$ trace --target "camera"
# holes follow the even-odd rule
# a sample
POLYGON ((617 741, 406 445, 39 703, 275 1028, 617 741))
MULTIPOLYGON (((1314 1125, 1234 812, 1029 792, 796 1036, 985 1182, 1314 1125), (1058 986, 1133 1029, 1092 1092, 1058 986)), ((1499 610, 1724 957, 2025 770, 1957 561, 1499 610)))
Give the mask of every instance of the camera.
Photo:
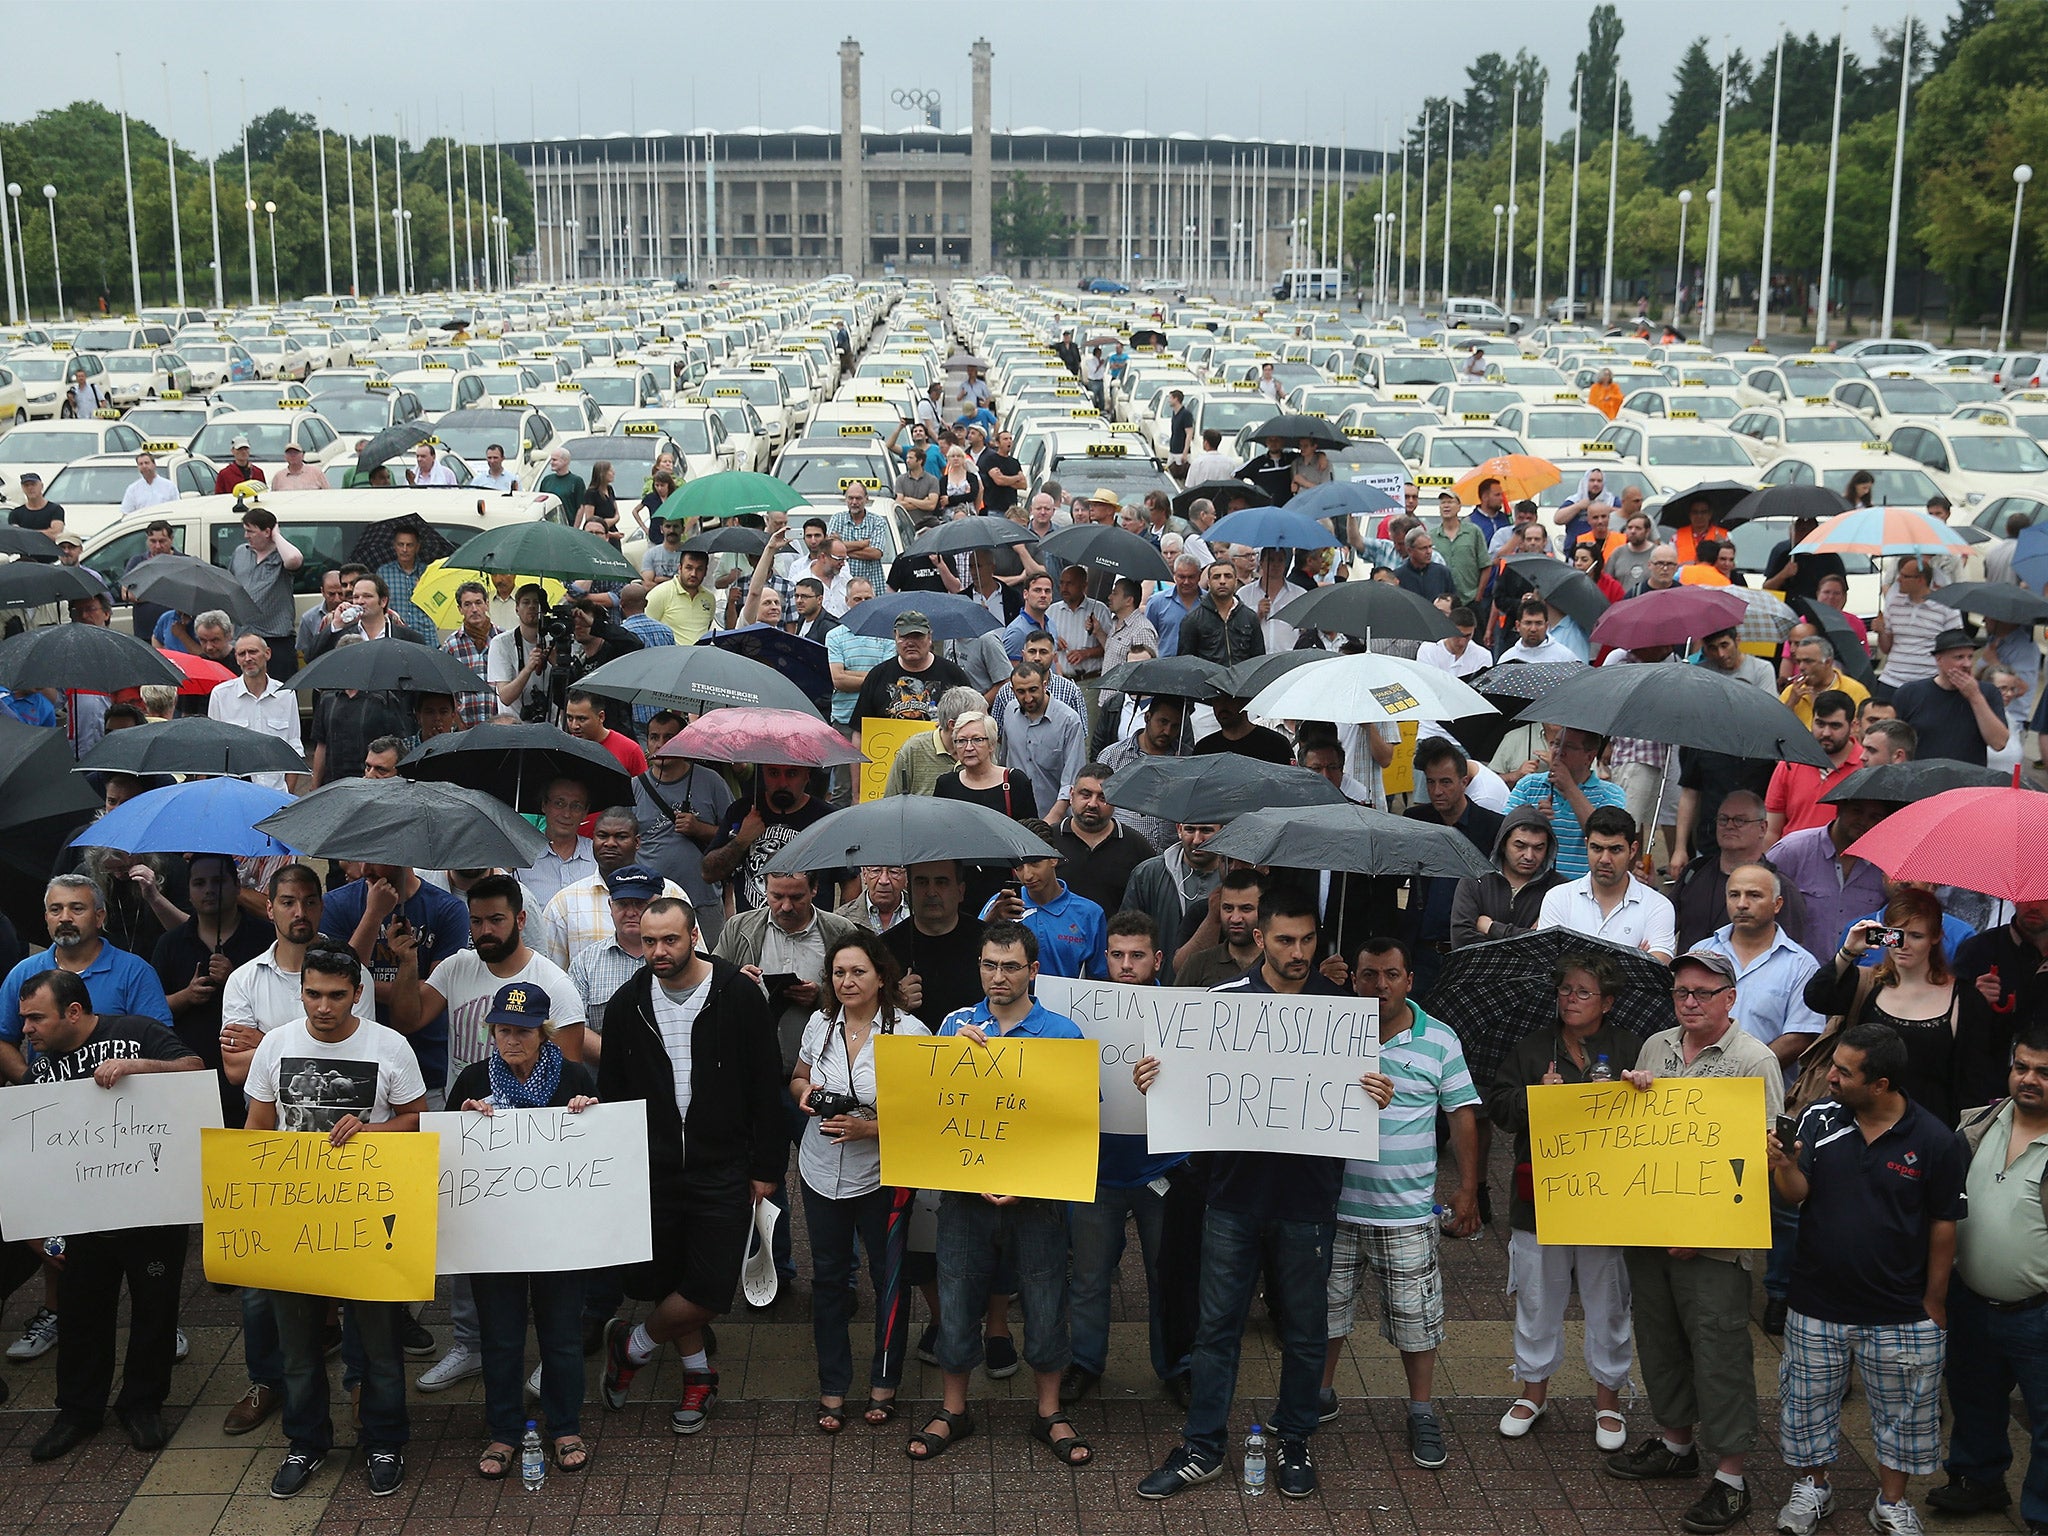
POLYGON ((574 616, 577 610, 575 599, 565 599, 540 615, 539 626, 542 645, 550 649, 557 660, 565 659, 575 640, 574 616))
POLYGON ((849 1094, 814 1087, 809 1100, 810 1109, 820 1121, 846 1116, 870 1119, 874 1117, 874 1109, 849 1094))

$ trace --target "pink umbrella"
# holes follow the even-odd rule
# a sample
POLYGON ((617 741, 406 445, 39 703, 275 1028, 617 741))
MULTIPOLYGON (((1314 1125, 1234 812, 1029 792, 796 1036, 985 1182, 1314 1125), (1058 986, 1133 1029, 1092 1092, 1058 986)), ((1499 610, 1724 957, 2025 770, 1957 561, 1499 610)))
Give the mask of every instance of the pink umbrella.
POLYGON ((821 768, 864 763, 867 757, 818 716, 792 710, 751 707, 729 707, 706 711, 665 744, 657 755, 698 761, 784 765, 821 768))
POLYGON ((2011 788, 1957 788, 1897 810, 1844 851, 1876 865, 1895 880, 1955 885, 2018 902, 2048 900, 2048 796, 2018 788, 2018 769, 2011 788))
POLYGON ((1677 646, 1742 624, 1749 611, 1746 602, 1723 589, 1694 585, 1645 592, 1607 608, 1589 635, 1595 645, 1631 649, 1662 645, 1677 646))

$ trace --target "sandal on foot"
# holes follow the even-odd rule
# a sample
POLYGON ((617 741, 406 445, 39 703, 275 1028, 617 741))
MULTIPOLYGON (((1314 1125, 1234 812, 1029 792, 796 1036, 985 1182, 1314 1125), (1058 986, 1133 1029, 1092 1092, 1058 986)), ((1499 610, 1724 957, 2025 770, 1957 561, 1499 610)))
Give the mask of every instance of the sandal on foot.
POLYGON ((821 1399, 817 1405, 816 1422, 818 1429, 827 1436, 836 1435, 844 1429, 847 1415, 844 1401, 836 1405, 826 1403, 821 1399))
POLYGON ((884 1398, 870 1398, 865 1409, 865 1422, 872 1426, 881 1426, 893 1421, 898 1415, 899 1411, 895 1396, 884 1398))
POLYGON ((555 1442, 553 1448, 555 1464, 558 1470, 566 1474, 581 1473, 587 1466, 589 1459, 589 1451, 585 1442, 578 1436, 565 1436, 555 1442))
POLYGON ((1070 1419, 1064 1412, 1036 1416, 1031 1435, 1049 1448, 1058 1460, 1070 1468, 1088 1465, 1092 1460, 1092 1449, 1086 1441, 1079 1436, 1070 1419), (1052 1431, 1063 1424, 1073 1433, 1063 1438, 1055 1438, 1052 1431))
POLYGON ((957 1414, 942 1408, 931 1415, 926 1428, 912 1433, 906 1448, 906 1455, 915 1461, 929 1461, 944 1454, 959 1442, 972 1436, 975 1431, 975 1424, 970 1412, 964 1411, 957 1414), (932 1425, 944 1425, 945 1433, 936 1435, 932 1430, 932 1425))
POLYGON ((479 1459, 477 1470, 480 1477, 493 1481, 506 1479, 511 1469, 514 1453, 511 1447, 494 1444, 485 1449, 479 1459))

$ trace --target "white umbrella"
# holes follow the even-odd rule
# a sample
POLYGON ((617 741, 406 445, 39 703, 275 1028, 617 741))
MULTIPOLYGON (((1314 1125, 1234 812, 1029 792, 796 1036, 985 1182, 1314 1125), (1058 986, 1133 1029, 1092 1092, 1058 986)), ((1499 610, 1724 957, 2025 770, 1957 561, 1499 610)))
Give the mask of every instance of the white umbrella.
POLYGON ((1351 723, 1443 720, 1497 712, 1478 692, 1449 672, 1379 652, 1336 657, 1292 670, 1261 691, 1248 705, 1249 714, 1270 718, 1351 723))

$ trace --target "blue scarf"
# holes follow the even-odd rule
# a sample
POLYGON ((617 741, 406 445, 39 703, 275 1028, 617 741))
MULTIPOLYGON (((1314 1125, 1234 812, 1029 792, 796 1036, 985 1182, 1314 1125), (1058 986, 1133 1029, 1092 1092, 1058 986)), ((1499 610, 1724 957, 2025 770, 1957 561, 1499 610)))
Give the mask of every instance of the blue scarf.
POLYGON ((487 1059, 492 1100, 500 1108, 531 1108, 548 1107, 558 1089, 565 1056, 555 1044, 543 1041, 537 1063, 531 1074, 523 1083, 515 1076, 494 1047, 487 1059))

